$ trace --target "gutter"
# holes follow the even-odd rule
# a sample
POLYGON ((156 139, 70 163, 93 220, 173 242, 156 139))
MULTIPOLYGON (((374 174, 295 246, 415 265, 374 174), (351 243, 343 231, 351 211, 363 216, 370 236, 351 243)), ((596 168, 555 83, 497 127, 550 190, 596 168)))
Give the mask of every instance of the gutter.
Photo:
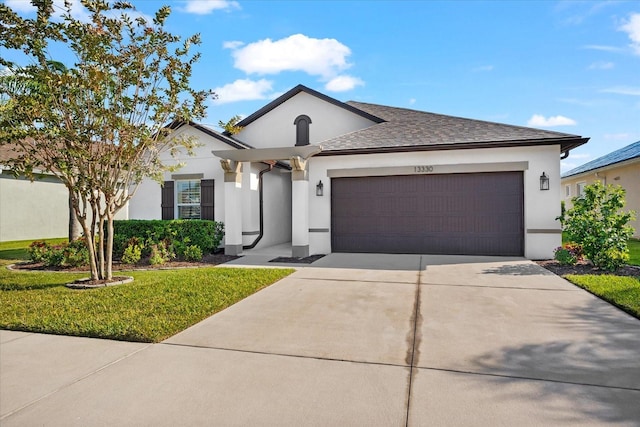
POLYGON ((264 208, 263 204, 264 200, 263 193, 263 174, 270 172, 273 168, 276 162, 268 162, 268 167, 260 171, 258 177, 259 203, 259 233, 255 240, 251 244, 243 246, 243 250, 253 249, 259 242, 262 238, 264 233, 264 208))

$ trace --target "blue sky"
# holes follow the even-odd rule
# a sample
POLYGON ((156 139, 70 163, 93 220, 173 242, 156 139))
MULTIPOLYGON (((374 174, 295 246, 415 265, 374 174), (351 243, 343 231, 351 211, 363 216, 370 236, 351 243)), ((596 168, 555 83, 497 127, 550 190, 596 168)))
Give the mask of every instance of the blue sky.
MULTIPOLYGON (((563 172, 640 139, 640 3, 629 1, 310 1, 230 1, 220 0, 164 1, 132 1, 142 13, 151 15, 163 4, 171 5, 173 13, 168 22, 169 31, 185 35, 202 34, 202 59, 196 68, 192 84, 197 89, 214 89, 220 97, 210 103, 206 124, 214 125, 237 114, 246 116, 297 84, 303 84, 342 101, 355 100, 491 121, 548 129, 590 137, 590 142, 572 153, 563 163, 563 172)), ((26 0, 3 0, 26 17, 32 13, 26 0)), ((78 17, 83 11, 76 6, 78 17)))

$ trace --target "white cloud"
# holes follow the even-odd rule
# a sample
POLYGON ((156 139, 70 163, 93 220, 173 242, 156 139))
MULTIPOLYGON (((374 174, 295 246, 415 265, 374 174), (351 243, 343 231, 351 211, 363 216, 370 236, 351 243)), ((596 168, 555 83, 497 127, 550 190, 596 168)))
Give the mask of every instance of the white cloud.
MULTIPOLYGON (((80 0, 70 0, 70 7, 72 17, 83 22, 89 22, 91 18, 89 11, 83 6, 80 0)), ((31 0, 5 0, 5 4, 17 12, 26 14, 35 13, 38 9, 31 5, 31 0)), ((122 15, 127 15, 133 20, 139 17, 144 18, 147 22, 152 23, 153 21, 153 17, 136 10, 114 10, 106 14, 107 16, 116 18, 122 15)), ((65 0, 53 0, 53 17, 59 20, 66 11, 65 0)))
POLYGON ((272 87, 273 82, 263 79, 256 81, 248 79, 238 79, 232 83, 216 88, 213 90, 219 97, 212 102, 217 105, 240 101, 266 99, 271 97, 272 87))
POLYGON ((6 6, 10 7, 14 11, 18 13, 29 13, 36 12, 37 8, 31 4, 31 0, 5 0, 4 2, 6 6))
POLYGON ((185 6, 185 7, 181 9, 185 12, 190 13, 201 15, 206 15, 211 13, 215 10, 223 10, 240 9, 240 5, 237 1, 223 0, 187 0, 185 6))
POLYGON ((571 156, 574 159, 588 159, 592 157, 591 154, 586 153, 582 154, 576 154, 572 153, 571 156))
POLYGON ((586 45, 582 48, 593 50, 597 50, 611 52, 619 53, 624 51, 625 50, 619 47, 603 45, 586 45))
POLYGON ((351 90, 357 86, 362 86, 365 84, 361 79, 347 75, 342 75, 334 78, 327 82, 325 86, 326 90, 334 92, 342 92, 346 91, 351 90))
POLYGON ((578 123, 574 120, 560 115, 546 118, 542 115, 534 114, 527 123, 528 126, 543 127, 568 126, 575 125, 578 123))
POLYGON ((630 47, 632 48, 635 54, 640 55, 640 13, 632 13, 629 18, 619 29, 622 31, 626 32, 631 41, 630 47))
POLYGON ((486 72, 493 71, 495 67, 492 65, 486 65, 484 66, 480 66, 473 69, 472 71, 477 72, 486 72))
POLYGON ((628 133, 616 133, 614 134, 605 134, 604 137, 607 140, 612 140, 616 141, 623 140, 627 140, 631 139, 631 135, 628 133))
POLYGON ((234 51, 232 55, 235 59, 234 66, 248 74, 277 74, 283 71, 302 71, 311 75, 320 76, 326 79, 331 79, 352 65, 347 62, 347 58, 351 53, 349 48, 335 39, 321 39, 311 38, 301 34, 296 34, 285 38, 274 41, 268 38, 247 45, 234 51))
POLYGON ((613 87, 601 90, 601 92, 608 93, 612 93, 616 94, 636 96, 640 96, 640 87, 620 86, 616 86, 618 87, 613 87))
POLYGON ((229 49, 234 50, 244 45, 244 42, 240 41, 226 41, 224 42, 223 43, 223 48, 225 49, 229 49))
POLYGON ((612 62, 596 62, 589 65, 588 69, 595 69, 602 70, 613 69, 614 67, 614 63, 612 62))

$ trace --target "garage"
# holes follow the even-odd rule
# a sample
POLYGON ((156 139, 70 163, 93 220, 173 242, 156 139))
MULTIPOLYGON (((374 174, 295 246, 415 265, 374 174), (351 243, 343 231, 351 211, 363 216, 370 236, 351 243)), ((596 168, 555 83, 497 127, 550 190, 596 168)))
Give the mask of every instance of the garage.
POLYGON ((487 173, 436 174, 416 175, 353 177, 335 178, 331 179, 331 243, 333 252, 449 254, 519 256, 524 254, 524 215, 523 172, 491 172, 487 173))

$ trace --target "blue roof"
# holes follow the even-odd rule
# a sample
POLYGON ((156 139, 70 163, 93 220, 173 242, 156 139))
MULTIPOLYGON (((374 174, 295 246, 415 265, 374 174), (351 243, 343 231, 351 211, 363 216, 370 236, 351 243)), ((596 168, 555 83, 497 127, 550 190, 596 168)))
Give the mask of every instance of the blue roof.
POLYGON ((612 152, 573 169, 561 175, 564 178, 604 167, 640 157, 640 141, 631 144, 618 150, 612 152))

